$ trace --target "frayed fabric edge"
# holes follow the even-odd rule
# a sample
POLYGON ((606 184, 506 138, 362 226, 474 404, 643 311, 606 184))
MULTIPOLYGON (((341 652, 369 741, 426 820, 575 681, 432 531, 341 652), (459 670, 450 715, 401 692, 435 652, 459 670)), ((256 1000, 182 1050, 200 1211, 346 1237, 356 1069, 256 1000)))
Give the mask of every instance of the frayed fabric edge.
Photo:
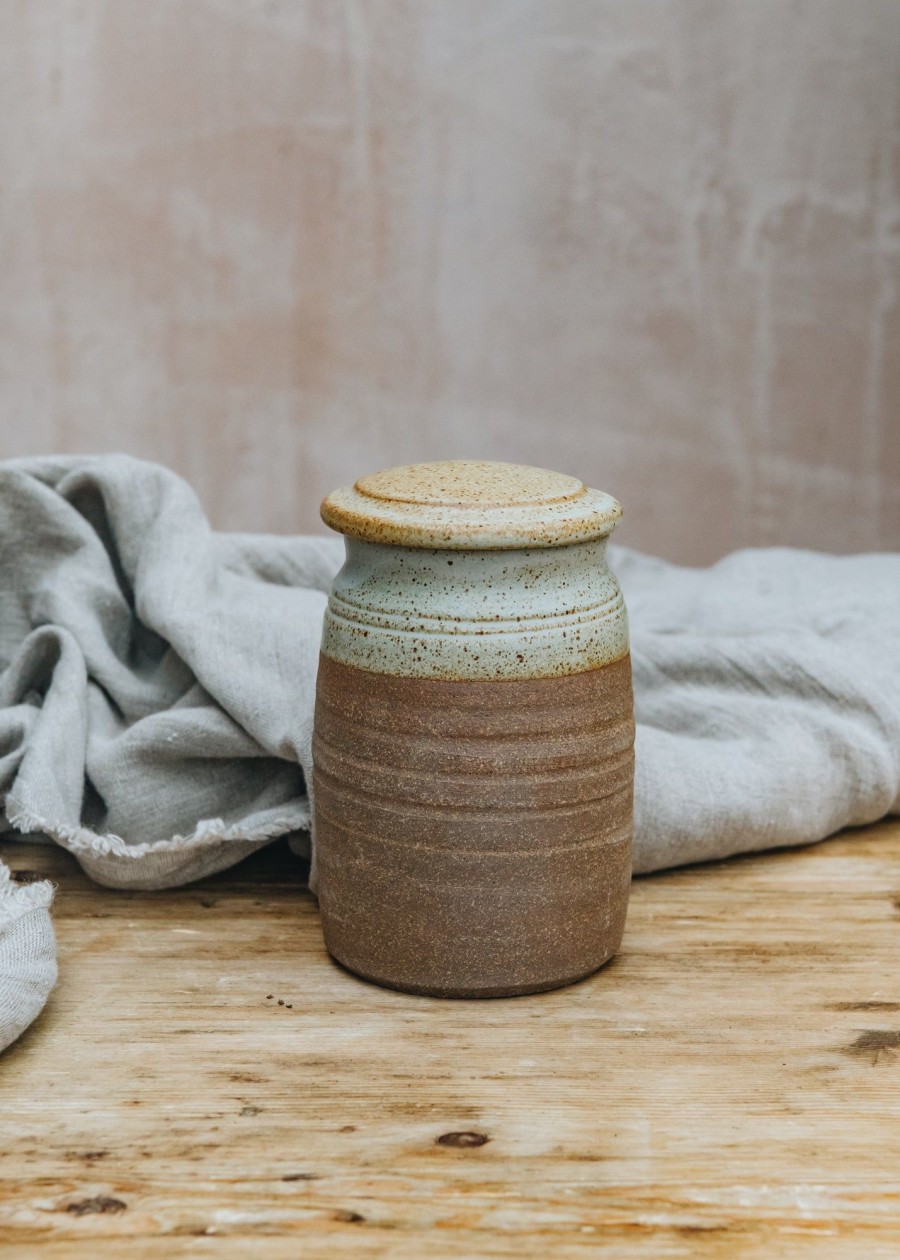
POLYGON ((14 880, 8 868, 0 861, 0 930, 4 929, 30 911, 49 908, 53 900, 54 886, 48 881, 38 881, 28 884, 19 884, 14 880))
MULTIPOLYGON (((114 833, 98 834, 85 827, 51 822, 22 807, 17 807, 7 798, 7 823, 22 834, 39 833, 46 835, 75 855, 114 856, 130 859, 138 859, 152 854, 185 850, 226 842, 262 843, 310 826, 310 810, 308 804, 297 805, 254 824, 244 822, 228 825, 220 818, 200 820, 192 832, 186 835, 177 834, 167 839, 131 845, 114 833)), ((0 894, 4 888, 0 881, 0 894)))

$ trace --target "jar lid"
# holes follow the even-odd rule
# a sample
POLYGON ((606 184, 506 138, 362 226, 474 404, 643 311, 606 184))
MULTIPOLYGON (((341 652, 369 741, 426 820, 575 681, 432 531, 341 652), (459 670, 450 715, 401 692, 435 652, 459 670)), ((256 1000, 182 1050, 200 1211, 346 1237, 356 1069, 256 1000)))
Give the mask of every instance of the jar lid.
POLYGON ((621 505, 607 493, 588 488, 578 478, 538 468, 492 461, 452 460, 395 467, 361 477, 354 486, 335 490, 322 501, 321 515, 326 524, 343 534, 367 541, 409 547, 452 549, 502 549, 560 546, 599 538, 611 532, 622 513, 621 505))

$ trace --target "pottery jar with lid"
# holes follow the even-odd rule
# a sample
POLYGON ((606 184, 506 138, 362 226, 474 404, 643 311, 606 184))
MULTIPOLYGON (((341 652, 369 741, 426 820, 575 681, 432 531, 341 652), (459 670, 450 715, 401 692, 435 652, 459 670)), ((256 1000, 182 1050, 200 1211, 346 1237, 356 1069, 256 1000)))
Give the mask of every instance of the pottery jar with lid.
POLYGON ((616 500, 570 476, 523 466, 477 461, 449 461, 388 469, 327 495, 320 510, 326 523, 346 536, 346 562, 334 580, 325 617, 317 686, 313 750, 318 893, 326 946, 352 972, 385 985, 417 993, 461 997, 514 995, 562 986, 595 971, 615 953, 622 937, 630 886, 634 731, 627 620, 621 593, 605 559, 607 538, 622 513, 616 500))

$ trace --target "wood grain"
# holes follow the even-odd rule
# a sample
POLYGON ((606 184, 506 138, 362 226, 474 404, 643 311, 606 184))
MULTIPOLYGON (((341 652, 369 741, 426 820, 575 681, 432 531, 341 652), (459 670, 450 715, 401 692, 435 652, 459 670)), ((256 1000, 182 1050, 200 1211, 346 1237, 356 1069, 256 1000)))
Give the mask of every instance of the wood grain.
POLYGON ((841 837, 809 850, 743 859, 640 880, 635 885, 622 953, 606 970, 567 991, 505 1001, 450 1003, 375 989, 337 968, 323 950, 315 902, 302 888, 302 870, 280 845, 203 884, 162 894, 114 892, 91 886, 64 852, 36 846, 9 846, 13 866, 48 873, 60 884, 56 908, 62 978, 42 1018, 0 1062, 0 1244, 4 1257, 298 1257, 596 1257, 897 1257, 900 1248, 900 822, 841 837))

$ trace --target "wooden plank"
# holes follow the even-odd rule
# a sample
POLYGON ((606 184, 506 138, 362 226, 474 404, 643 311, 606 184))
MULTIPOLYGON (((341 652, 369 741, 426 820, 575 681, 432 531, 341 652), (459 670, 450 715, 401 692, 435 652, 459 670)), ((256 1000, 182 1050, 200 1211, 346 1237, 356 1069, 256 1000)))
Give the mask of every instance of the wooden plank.
POLYGON ((743 859, 637 881, 622 954, 604 973, 566 991, 505 1001, 447 1002, 400 995, 362 983, 329 962, 299 864, 280 845, 203 884, 159 894, 113 892, 91 886, 64 852, 39 846, 7 846, 13 866, 48 873, 60 884, 55 911, 62 979, 42 1018, 0 1062, 0 1237, 4 1255, 169 1257, 423 1256, 896 1257, 900 1251, 900 823, 846 835, 812 849, 743 859))

